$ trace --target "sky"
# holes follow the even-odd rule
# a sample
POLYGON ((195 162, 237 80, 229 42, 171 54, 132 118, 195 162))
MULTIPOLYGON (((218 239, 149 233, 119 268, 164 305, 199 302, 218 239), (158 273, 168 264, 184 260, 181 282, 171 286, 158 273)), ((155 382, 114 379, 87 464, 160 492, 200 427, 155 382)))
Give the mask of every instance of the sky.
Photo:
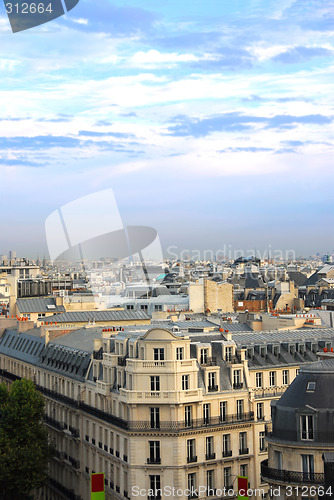
POLYGON ((124 225, 151 226, 158 231, 165 255, 189 250, 254 249, 264 255, 268 248, 284 252, 291 250, 300 256, 334 251, 333 215, 334 51, 334 0, 205 0, 168 0, 80 0, 79 5, 62 17, 42 26, 12 34, 3 3, 0 7, 0 211, 0 254, 13 250, 24 257, 47 254, 45 221, 52 212, 78 198, 106 189, 113 189, 124 225))

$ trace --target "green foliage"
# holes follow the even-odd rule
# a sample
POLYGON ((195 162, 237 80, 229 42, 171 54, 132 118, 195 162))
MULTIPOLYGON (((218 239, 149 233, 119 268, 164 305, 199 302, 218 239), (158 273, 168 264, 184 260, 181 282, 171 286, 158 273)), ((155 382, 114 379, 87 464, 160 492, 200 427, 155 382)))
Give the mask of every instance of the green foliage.
POLYGON ((42 486, 48 477, 48 465, 52 452, 48 439, 48 434, 43 421, 44 413, 44 398, 36 389, 32 381, 23 379, 14 382, 8 390, 5 384, 0 385, 0 500, 29 499, 31 491, 42 486))

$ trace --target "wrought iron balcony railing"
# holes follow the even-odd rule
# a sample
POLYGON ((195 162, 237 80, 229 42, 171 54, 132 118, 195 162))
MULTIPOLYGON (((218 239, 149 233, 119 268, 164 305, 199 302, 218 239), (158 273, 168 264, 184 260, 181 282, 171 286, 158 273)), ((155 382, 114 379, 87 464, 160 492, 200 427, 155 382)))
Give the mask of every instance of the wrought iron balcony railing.
POLYGON ((307 472, 303 472, 293 471, 281 469, 276 469, 268 467, 268 460, 264 460, 266 461, 261 462, 261 476, 264 481, 269 482, 275 481, 291 484, 324 484, 325 480, 324 473, 307 472))

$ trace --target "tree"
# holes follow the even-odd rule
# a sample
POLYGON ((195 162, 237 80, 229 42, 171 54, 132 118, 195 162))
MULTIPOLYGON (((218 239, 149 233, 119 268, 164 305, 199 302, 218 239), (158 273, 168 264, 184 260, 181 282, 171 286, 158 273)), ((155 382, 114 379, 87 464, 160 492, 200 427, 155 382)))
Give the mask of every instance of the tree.
POLYGON ((23 379, 14 382, 8 390, 5 384, 0 384, 0 500, 7 500, 19 499, 21 500, 30 499, 33 490, 41 487, 45 482, 48 476, 48 464, 52 454, 52 449, 49 444, 48 433, 43 421, 44 415, 44 398, 36 389, 32 381, 23 379))

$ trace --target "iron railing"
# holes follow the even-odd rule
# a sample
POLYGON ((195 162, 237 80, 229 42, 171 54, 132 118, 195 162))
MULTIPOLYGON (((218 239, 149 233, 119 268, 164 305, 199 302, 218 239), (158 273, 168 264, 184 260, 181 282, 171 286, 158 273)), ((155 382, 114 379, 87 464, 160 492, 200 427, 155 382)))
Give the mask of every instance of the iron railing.
POLYGON ((324 473, 306 472, 302 472, 276 469, 268 467, 268 460, 264 460, 266 461, 261 462, 261 476, 263 480, 267 482, 276 481, 292 484, 324 484, 325 480, 324 473))

